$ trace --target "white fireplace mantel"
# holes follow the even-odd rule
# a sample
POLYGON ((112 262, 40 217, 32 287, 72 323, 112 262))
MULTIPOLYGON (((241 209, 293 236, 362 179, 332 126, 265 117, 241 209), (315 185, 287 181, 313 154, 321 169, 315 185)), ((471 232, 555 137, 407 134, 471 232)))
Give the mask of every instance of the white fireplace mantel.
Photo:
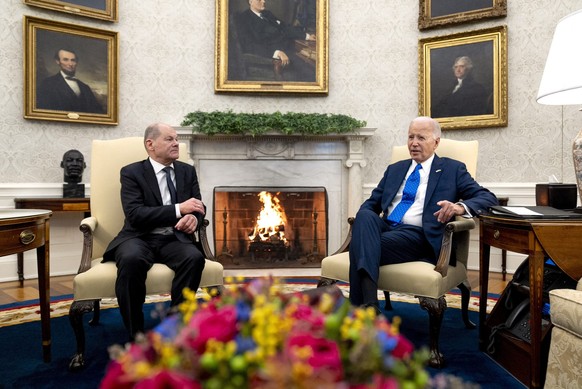
MULTIPOLYGON (((341 244, 347 232, 347 217, 354 216, 361 203, 363 195, 362 168, 366 166, 365 141, 374 135, 376 128, 362 128, 346 134, 312 135, 287 135, 275 133, 256 136, 248 135, 207 135, 193 132, 191 127, 176 127, 180 142, 188 143, 189 155, 198 173, 203 199, 207 206, 207 214, 211 222, 213 189, 218 186, 324 186, 328 194, 329 213, 328 226, 328 252, 335 251, 341 244)), ((209 239, 213 240, 212 231, 209 231, 209 239)))

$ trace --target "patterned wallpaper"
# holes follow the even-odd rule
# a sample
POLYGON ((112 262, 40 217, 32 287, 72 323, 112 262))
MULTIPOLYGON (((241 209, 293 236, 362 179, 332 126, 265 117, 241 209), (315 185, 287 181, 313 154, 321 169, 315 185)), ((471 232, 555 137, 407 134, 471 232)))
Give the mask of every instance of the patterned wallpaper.
MULTIPOLYGON (((422 38, 501 25, 508 25, 509 99, 509 127, 447 131, 444 137, 463 140, 478 139, 480 143, 478 178, 481 182, 543 182, 551 173, 569 183, 574 181, 570 150, 571 140, 582 126, 582 113, 575 107, 564 107, 562 120, 562 108, 536 104, 535 98, 555 25, 560 18, 582 7, 582 0, 508 0, 508 14, 506 18, 420 32, 417 27, 418 0, 385 0, 357 2, 330 0, 330 92, 328 97, 302 96, 282 96, 214 95, 214 42, 215 8, 213 0, 159 0, 153 1, 119 0, 119 23, 102 22, 27 6, 20 0, 4 0, 0 17, 0 122, 0 183, 61 183, 63 174, 60 164, 63 153, 72 147, 81 150, 89 161, 91 140, 140 135, 149 123, 156 121, 179 125, 184 115, 194 110, 289 111, 345 113, 366 121, 369 127, 378 128, 373 141, 366 142, 371 156, 365 175, 367 183, 377 183, 383 171, 393 143, 402 144, 409 121, 418 113, 418 40, 422 38), (73 124, 23 119, 23 15, 90 26, 119 32, 119 126, 73 124)), ((89 181, 87 170, 83 181, 89 181)))

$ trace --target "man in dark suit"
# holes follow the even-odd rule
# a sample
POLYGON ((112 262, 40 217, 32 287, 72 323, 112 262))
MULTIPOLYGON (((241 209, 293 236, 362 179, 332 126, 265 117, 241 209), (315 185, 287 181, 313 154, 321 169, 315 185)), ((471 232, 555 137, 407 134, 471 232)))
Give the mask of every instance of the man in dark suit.
POLYGON ((104 261, 115 261, 117 266, 116 294, 124 324, 131 338, 144 330, 143 306, 146 292, 145 283, 148 271, 154 263, 164 263, 175 272, 171 292, 171 305, 175 306, 183 300, 182 291, 186 286, 194 291, 198 289, 205 263, 205 257, 193 243, 192 234, 202 225, 205 207, 202 201, 196 172, 193 166, 179 161, 179 146, 176 131, 167 124, 156 123, 148 127, 145 132, 144 141, 149 158, 126 166, 121 169, 121 199, 125 217, 124 227, 108 246, 104 254, 104 261))
POLYGON ((455 77, 454 81, 444 97, 434 106, 431 112, 433 118, 452 117, 492 114, 493 110, 492 104, 488 97, 488 94, 484 86, 476 81, 472 75, 473 63, 471 59, 466 56, 456 58, 453 67, 453 72, 455 77))
MULTIPOLYGON (((379 184, 372 192, 370 198, 363 203, 356 216, 352 232, 352 238, 349 250, 350 258, 350 299, 353 305, 373 306, 378 312, 377 283, 379 275, 379 267, 383 265, 422 260, 435 264, 441 249, 441 242, 446 223, 456 216, 472 217, 478 215, 497 203, 495 195, 478 184, 471 176, 463 163, 449 158, 440 158, 435 153, 440 141, 441 130, 438 121, 428 117, 418 117, 411 122, 408 132, 408 148, 412 159, 400 161, 388 166, 379 184), (408 181, 416 183, 409 186, 408 181), (408 207, 402 207, 408 202, 408 207)), ((456 262, 452 257, 450 265, 455 266, 456 262)))
POLYGON ((104 113, 103 108, 96 98, 93 92, 89 86, 75 77, 78 60, 76 53, 68 49, 60 49, 55 53, 54 60, 60 68, 59 73, 49 77, 45 78, 37 88, 37 108, 72 112, 95 113, 104 113))
POLYGON ((307 33, 305 27, 289 25, 278 18, 270 11, 265 8, 265 0, 249 0, 249 9, 242 12, 237 18, 237 24, 238 35, 243 53, 248 53, 274 60, 284 71, 289 70, 293 72, 292 79, 285 78, 286 81, 315 81, 315 68, 306 63, 297 56, 294 44, 294 40, 315 40, 315 35, 307 33))

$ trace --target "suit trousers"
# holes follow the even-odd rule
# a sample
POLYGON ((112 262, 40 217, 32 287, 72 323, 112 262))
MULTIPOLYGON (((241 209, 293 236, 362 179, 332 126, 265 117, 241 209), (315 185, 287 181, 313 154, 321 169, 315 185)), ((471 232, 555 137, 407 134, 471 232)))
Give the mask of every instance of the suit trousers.
POLYGON ((362 282, 362 277, 368 277, 377 285, 380 266, 422 260, 432 263, 436 263, 434 251, 425 236, 422 227, 405 224, 393 226, 387 221, 381 218, 373 211, 366 209, 361 209, 356 215, 352 230, 352 237, 349 249, 350 263, 350 299, 353 305, 361 305, 372 301, 363 301, 362 282))
POLYGON ((171 290, 171 305, 174 306, 183 301, 182 290, 187 287, 194 291, 198 289, 205 264, 205 257, 192 242, 186 243, 178 240, 175 235, 148 234, 144 236, 129 239, 120 244, 115 250, 114 256, 117 267, 117 277, 115 289, 121 315, 125 326, 132 340, 137 333, 144 331, 143 305, 145 301, 146 291, 145 284, 148 270, 156 263, 163 263, 175 272, 171 290))

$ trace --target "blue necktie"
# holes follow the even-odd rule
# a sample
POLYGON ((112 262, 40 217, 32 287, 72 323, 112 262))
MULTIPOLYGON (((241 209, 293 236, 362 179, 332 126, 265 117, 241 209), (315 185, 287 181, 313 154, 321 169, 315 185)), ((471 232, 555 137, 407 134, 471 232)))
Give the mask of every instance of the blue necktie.
POLYGON ((403 192, 402 198, 399 204, 394 208, 390 214, 387 219, 390 222, 394 225, 400 224, 404 215, 412 205, 414 202, 419 185, 420 181, 420 176, 419 171, 422 167, 421 164, 417 164, 417 165, 406 181, 403 192))
POLYGON ((173 168, 168 166, 163 168, 166 174, 166 180, 167 184, 170 194, 172 204, 176 204, 177 202, 177 192, 175 187, 171 178, 171 170, 172 172, 173 168))

